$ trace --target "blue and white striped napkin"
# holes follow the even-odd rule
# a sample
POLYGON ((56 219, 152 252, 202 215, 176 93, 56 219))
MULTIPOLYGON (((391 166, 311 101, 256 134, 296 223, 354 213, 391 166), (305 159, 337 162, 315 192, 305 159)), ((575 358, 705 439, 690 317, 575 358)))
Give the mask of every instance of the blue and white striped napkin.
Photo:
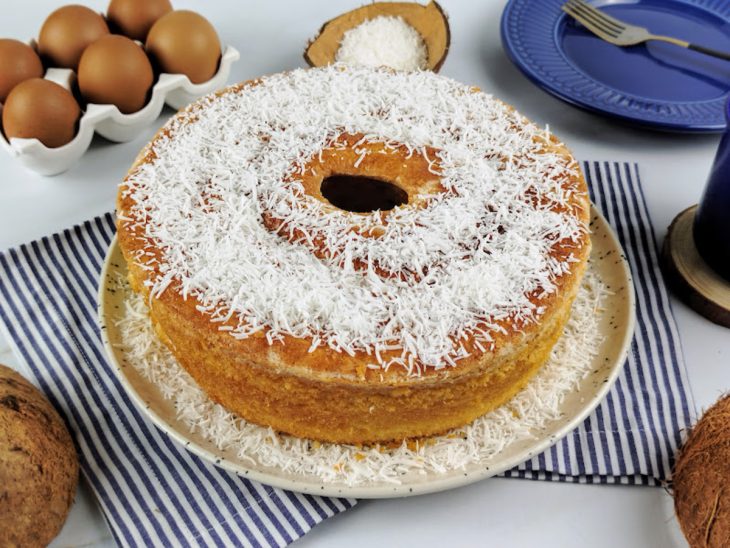
MULTIPOLYGON (((114 232, 113 216, 109 214, 60 233, 0 254, 0 322, 36 382, 67 420, 79 449, 82 469, 98 498, 117 542, 123 546, 158 545, 287 545, 326 518, 352 506, 356 501, 296 494, 249 481, 207 463, 176 444, 144 418, 124 392, 104 354, 97 325, 97 286, 102 262, 114 232)), ((548 451, 504 475, 508 476, 583 482, 658 484, 667 479, 681 430, 689 426, 693 413, 677 330, 658 267, 654 236, 635 164, 584 164, 594 201, 618 233, 631 265, 637 290, 637 332, 627 364, 610 395, 582 426, 548 451)))

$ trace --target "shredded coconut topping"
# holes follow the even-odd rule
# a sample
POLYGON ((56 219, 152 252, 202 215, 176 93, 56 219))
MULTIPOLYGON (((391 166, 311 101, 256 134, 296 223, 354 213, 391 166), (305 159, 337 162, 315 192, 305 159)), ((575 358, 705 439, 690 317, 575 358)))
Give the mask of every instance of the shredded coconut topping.
POLYGON ((365 447, 317 442, 276 433, 271 429, 249 423, 212 401, 179 364, 171 353, 156 336, 143 298, 131 292, 127 286, 126 308, 121 311, 118 325, 125 358, 168 399, 174 400, 178 418, 193 432, 199 433, 221 450, 249 465, 276 468, 285 472, 353 486, 389 483, 396 484, 429 474, 440 474, 467 469, 471 465, 487 466, 514 442, 538 438, 558 420, 565 418, 561 406, 564 400, 594 368, 603 340, 599 327, 609 293, 598 272, 590 266, 573 305, 572 314, 560 339, 553 349, 550 358, 528 385, 508 403, 461 428, 418 444, 403 444, 397 448, 365 447))
POLYGON ((336 54, 336 61, 351 65, 373 67, 385 66, 398 70, 418 70, 427 68, 427 47, 418 31, 399 16, 380 16, 367 20, 344 33, 342 40, 336 54))
POLYGON ((587 229, 575 211, 577 163, 545 146, 549 136, 501 102, 450 79, 427 72, 399 72, 334 66, 275 75, 217 97, 208 96, 168 122, 165 135, 153 142, 151 159, 130 172, 122 192, 136 204, 122 221, 141 231, 145 244, 135 261, 155 274, 149 283, 153 298, 171 287, 186 297, 197 297, 199 310, 238 339, 263 331, 271 345, 287 336, 312 339, 312 350, 323 345, 343 353, 367 352, 374 367, 386 369, 396 363, 417 375, 422 367, 451 367, 468 354, 461 341, 470 336, 478 348, 491 349, 494 334, 508 322, 516 328, 536 320, 544 312, 539 299, 555 291, 557 278, 569 272, 574 257, 559 261, 550 251, 582 242, 587 229), (432 196, 425 207, 400 206, 390 211, 359 214, 334 209, 306 194, 298 178, 308 161, 343 134, 364 134, 364 141, 406 146, 416 154, 425 154, 427 146, 439 151, 432 161, 446 191, 432 196), (317 233, 330 253, 318 258, 309 248, 266 229, 261 217, 268 212, 286 221, 286 226, 305 236, 317 233), (382 234, 374 239, 350 228, 379 226, 382 234), (373 264, 391 272, 415 273, 419 276, 381 277, 373 264), (151 246, 163 254, 159 265, 151 246), (355 262, 369 266, 365 270, 352 268, 355 262))

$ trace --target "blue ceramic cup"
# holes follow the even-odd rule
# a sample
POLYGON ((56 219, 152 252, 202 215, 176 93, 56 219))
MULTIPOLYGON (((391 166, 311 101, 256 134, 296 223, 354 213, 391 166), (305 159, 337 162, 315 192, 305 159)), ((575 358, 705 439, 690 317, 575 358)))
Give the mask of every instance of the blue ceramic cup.
POLYGON ((697 211, 694 223, 694 236, 695 244, 700 254, 707 264, 725 279, 730 281, 730 99, 726 104, 726 117, 728 124, 719 146, 709 178, 697 211))

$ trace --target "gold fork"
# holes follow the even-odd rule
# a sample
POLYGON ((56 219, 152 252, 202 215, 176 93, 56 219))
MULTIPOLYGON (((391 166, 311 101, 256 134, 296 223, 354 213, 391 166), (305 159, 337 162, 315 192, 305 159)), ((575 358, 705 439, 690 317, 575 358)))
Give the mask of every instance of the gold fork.
POLYGON ((590 4, 584 0, 569 0, 560 8, 565 12, 579 22, 597 36, 610 43, 620 46, 629 46, 639 44, 651 40, 657 40, 671 43, 679 46, 730 61, 730 54, 688 42, 674 37, 652 34, 646 28, 628 24, 608 15, 590 4))

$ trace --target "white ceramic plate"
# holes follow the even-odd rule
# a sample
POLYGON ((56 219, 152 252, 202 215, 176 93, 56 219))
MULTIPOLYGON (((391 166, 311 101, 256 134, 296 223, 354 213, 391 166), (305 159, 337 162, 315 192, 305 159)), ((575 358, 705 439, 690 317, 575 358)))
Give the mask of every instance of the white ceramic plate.
POLYGON ((604 341, 591 367, 591 373, 581 381, 578 389, 568 394, 561 405, 562 418, 552 422, 532 436, 519 439, 488 460, 471 464, 464 469, 440 473, 417 474, 402 476, 399 486, 384 482, 350 487, 343 483, 323 483, 318 477, 292 474, 277 468, 255 465, 238 458, 230 451, 222 451, 198 433, 194 433, 177 417, 173 400, 165 399, 157 386, 145 379, 125 358, 120 334, 116 324, 123 309, 123 292, 117 291, 119 276, 126 277, 126 265, 115 239, 112 243, 102 270, 99 294, 99 314, 105 348, 122 384, 139 407, 158 427, 195 454, 219 466, 256 481, 289 490, 328 496, 343 496, 361 498, 383 498, 409 496, 451 489, 495 475, 512 468, 547 449, 580 424, 601 401, 615 381, 625 361, 633 335, 635 316, 634 290, 629 269, 620 245, 605 218, 593 207, 591 224, 593 245, 592 260, 602 280, 613 292, 606 300, 600 328, 604 341))

